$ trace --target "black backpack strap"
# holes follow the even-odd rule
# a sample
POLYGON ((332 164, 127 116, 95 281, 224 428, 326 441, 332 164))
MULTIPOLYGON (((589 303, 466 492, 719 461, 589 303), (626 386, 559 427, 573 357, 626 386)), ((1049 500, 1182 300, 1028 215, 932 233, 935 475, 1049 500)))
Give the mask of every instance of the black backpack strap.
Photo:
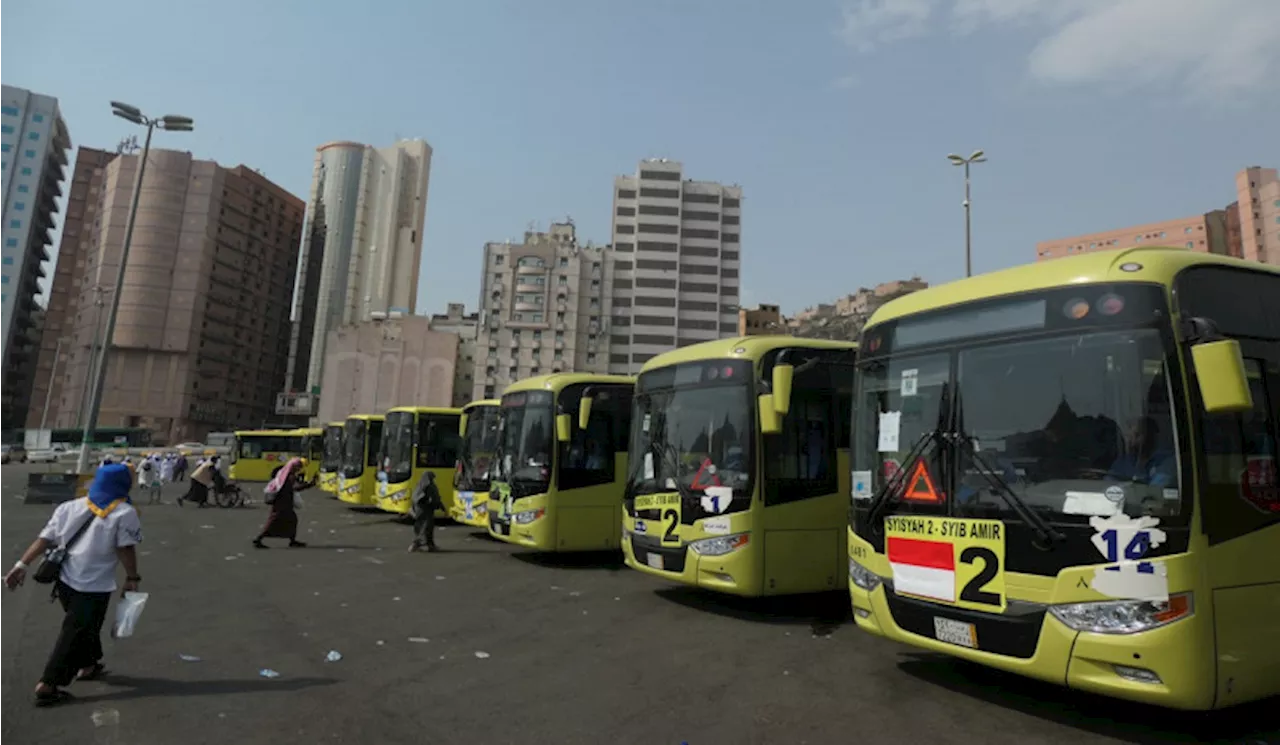
POLYGON ((90 509, 87 518, 63 546, 65 551, 70 552, 71 549, 85 532, 96 516, 90 509))

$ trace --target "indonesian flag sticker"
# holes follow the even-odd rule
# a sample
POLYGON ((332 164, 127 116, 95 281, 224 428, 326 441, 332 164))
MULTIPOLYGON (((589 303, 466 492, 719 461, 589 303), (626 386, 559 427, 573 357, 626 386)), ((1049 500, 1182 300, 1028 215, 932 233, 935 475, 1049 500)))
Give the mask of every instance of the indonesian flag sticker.
POLYGON ((955 603, 956 581, 953 543, 888 536, 887 541, 887 554, 892 569, 895 590, 901 593, 955 603))

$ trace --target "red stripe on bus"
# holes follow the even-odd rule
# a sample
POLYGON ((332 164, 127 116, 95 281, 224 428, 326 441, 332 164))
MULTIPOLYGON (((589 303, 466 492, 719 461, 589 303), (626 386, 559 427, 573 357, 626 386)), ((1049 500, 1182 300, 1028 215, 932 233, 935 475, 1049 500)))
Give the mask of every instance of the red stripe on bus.
POLYGON ((954 553, 953 544, 945 542, 931 541, 897 537, 888 537, 887 542, 888 558, 891 563, 896 563, 954 571, 954 553))

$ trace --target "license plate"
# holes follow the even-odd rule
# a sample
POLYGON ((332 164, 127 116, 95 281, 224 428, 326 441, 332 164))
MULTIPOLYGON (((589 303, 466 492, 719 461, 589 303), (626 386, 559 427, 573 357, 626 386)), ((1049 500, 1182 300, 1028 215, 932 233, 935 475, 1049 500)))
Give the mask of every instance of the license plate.
POLYGON ((665 565, 664 562, 664 558, 661 554, 653 553, 649 553, 646 560, 648 565, 652 568, 660 570, 664 570, 665 565))
POLYGON ((935 617, 934 622, 936 639, 948 643, 974 649, 978 648, 976 629, 973 624, 943 618, 935 617))

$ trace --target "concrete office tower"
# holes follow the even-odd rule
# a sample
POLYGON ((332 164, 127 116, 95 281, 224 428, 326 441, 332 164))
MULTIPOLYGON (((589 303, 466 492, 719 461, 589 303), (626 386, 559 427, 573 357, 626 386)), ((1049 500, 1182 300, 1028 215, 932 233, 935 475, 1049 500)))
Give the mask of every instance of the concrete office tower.
POLYGON ((547 232, 526 231, 522 243, 488 243, 485 247, 480 299, 481 317, 475 345, 475 378, 470 397, 475 400, 498 396, 512 382, 535 375, 556 372, 586 372, 603 373, 607 371, 609 319, 614 303, 615 254, 608 247, 578 246, 573 222, 553 223, 547 232))
POLYGON ((374 312, 411 314, 415 313, 432 148, 423 140, 403 140, 390 147, 378 149, 355 142, 332 142, 317 148, 308 208, 308 222, 300 258, 302 269, 295 298, 287 389, 298 391, 316 390, 320 384, 328 334, 338 327, 370 320, 374 312))
MULTIPOLYGON (((47 298, 44 332, 41 344, 26 421, 26 428, 39 428, 45 416, 45 402, 50 402, 49 414, 53 414, 53 403, 62 397, 66 365, 72 351, 70 339, 80 298, 87 276, 85 271, 94 227, 99 220, 106 166, 116 157, 116 153, 81 146, 77 149, 74 170, 66 204, 65 220, 57 255, 56 268, 47 298)), ((83 421, 78 420, 71 426, 82 425, 83 421)))
MULTIPOLYGON (((248 167, 223 168, 213 161, 196 160, 187 152, 151 150, 140 194, 136 222, 107 370, 99 422, 104 426, 149 427, 159 441, 201 441, 208 432, 259 426, 273 417, 274 395, 284 384, 290 326, 289 313, 305 206, 301 200, 248 167)), ((51 427, 72 427, 80 419, 92 345, 105 313, 94 287, 111 288, 117 272, 139 155, 118 155, 105 169, 97 216, 89 234, 78 303, 63 349, 71 347, 61 392, 51 404, 51 427)))
POLYGON ((741 187, 683 179, 681 163, 664 159, 641 160, 637 174, 617 177, 614 183, 613 248, 618 257, 614 322, 611 330, 608 373, 635 374, 649 358, 673 348, 736 335, 738 328, 740 253, 741 187))
POLYGON ((46 276, 44 269, 58 208, 56 200, 61 196, 70 139, 56 99, 4 84, 1 95, 0 129, 2 133, 3 211, 3 259, 0 298, 3 332, 0 342, 3 378, 0 390, 3 429, 21 427, 28 411, 42 334, 33 317, 41 278, 46 276))
POLYGON ((461 407, 472 400, 475 368, 476 343, 479 325, 479 312, 467 314, 464 303, 448 303, 445 314, 432 314, 430 318, 430 329, 434 331, 455 334, 458 338, 458 344, 453 391, 453 406, 461 407))

